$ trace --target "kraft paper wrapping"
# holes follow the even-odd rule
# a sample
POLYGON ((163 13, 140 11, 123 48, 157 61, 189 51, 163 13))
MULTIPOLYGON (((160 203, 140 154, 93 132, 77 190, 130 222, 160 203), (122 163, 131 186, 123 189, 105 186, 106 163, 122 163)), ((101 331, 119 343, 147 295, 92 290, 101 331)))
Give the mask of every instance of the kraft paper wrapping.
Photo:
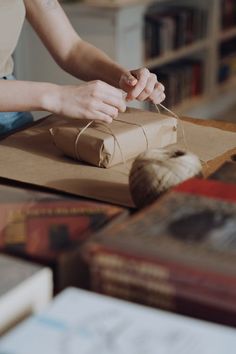
POLYGON ((141 153, 150 148, 160 148, 177 142, 177 119, 159 114, 154 114, 150 112, 143 112, 131 110, 127 110, 127 112, 119 115, 119 117, 110 124, 106 124, 94 122, 83 131, 83 128, 87 125, 89 121, 75 120, 65 125, 50 129, 54 143, 64 154, 77 160, 86 162, 92 165, 106 168, 117 165, 123 162, 134 158, 141 153))
MULTIPOLYGON (((130 163, 129 161, 126 167, 122 164, 107 169, 99 168, 80 163, 64 156, 54 145, 49 130, 50 128, 60 126, 68 121, 64 119, 56 116, 51 116, 38 123, 33 127, 14 134, 6 138, 0 142, 0 176, 6 178, 35 185, 47 187, 55 190, 117 204, 124 206, 133 207, 133 205, 129 191, 128 178, 130 163)), ((191 123, 183 122, 183 126, 187 140, 188 145, 190 150, 198 154, 199 158, 204 161, 208 161, 214 159, 219 156, 236 147, 236 133, 222 130, 215 128, 201 126, 191 123)), ((181 130, 180 129, 178 139, 178 147, 183 145, 181 130)))

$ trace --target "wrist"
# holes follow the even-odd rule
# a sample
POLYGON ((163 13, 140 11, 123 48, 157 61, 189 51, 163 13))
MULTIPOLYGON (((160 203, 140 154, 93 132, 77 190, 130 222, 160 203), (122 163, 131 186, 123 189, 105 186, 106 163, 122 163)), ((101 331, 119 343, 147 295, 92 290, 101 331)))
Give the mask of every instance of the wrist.
POLYGON ((121 88, 121 83, 122 77, 128 73, 128 70, 124 69, 123 67, 117 66, 117 64, 115 64, 114 66, 113 64, 112 70, 110 70, 109 74, 109 78, 108 80, 104 80, 106 81, 113 86, 119 88, 121 88))
POLYGON ((48 83, 46 84, 41 96, 41 109, 44 111, 46 111, 54 113, 60 113, 60 104, 61 98, 60 100, 61 94, 61 86, 59 85, 48 83))

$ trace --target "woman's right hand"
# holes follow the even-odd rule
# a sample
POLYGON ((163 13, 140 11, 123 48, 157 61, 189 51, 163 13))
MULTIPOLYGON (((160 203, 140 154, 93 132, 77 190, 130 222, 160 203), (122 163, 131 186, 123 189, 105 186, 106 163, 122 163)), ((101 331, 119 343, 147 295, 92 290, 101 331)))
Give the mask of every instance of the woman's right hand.
POLYGON ((48 95, 45 101, 45 110, 68 117, 82 119, 100 120, 109 123, 111 123, 114 118, 116 118, 119 112, 125 112, 126 106, 122 91, 100 80, 96 80, 77 86, 56 86, 56 91, 48 95))

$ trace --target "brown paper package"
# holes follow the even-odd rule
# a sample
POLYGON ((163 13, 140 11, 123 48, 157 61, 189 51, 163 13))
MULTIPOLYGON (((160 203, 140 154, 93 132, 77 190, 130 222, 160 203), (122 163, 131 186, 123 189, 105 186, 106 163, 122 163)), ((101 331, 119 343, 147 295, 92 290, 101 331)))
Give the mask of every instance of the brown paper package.
POLYGON ((118 164, 133 158, 147 149, 164 147, 177 142, 177 121, 175 118, 166 116, 158 113, 154 114, 150 112, 144 112, 127 110, 127 112, 119 114, 118 118, 114 120, 111 124, 107 124, 98 122, 94 122, 86 129, 80 133, 89 121, 80 120, 61 126, 52 128, 50 131, 54 142, 58 149, 68 156, 95 166, 107 168, 118 164))

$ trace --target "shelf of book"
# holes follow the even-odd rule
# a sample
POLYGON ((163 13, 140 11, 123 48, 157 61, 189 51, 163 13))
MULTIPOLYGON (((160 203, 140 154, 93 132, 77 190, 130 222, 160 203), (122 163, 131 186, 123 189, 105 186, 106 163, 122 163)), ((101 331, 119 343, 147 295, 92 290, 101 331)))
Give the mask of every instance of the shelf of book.
POLYGON ((177 50, 170 51, 170 52, 165 54, 165 55, 150 59, 147 59, 144 64, 146 67, 151 68, 159 66, 184 58, 197 52, 206 49, 209 44, 209 40, 204 39, 191 44, 177 50))
POLYGON ((235 36, 236 38, 236 26, 233 27, 229 29, 223 30, 222 31, 219 36, 218 40, 222 42, 222 41, 226 41, 234 38, 235 36))
POLYGON ((236 90, 236 76, 235 76, 220 84, 215 88, 214 92, 197 96, 186 99, 184 101, 177 105, 171 108, 175 113, 179 115, 183 115, 190 111, 191 110, 196 108, 200 106, 203 106, 207 104, 215 97, 217 97, 226 93, 230 91, 236 90))

